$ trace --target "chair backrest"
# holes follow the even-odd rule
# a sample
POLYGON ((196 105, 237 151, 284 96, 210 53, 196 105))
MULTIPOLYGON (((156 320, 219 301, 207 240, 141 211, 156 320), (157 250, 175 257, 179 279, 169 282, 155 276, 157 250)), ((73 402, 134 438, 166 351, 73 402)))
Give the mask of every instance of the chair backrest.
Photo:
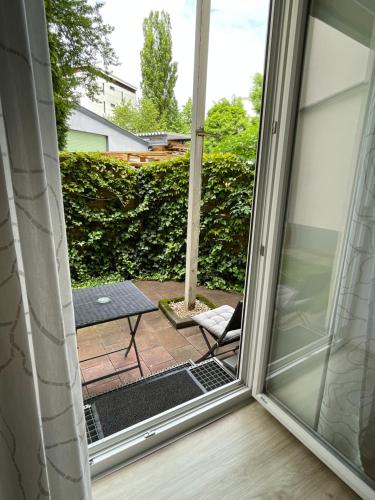
POLYGON ((242 318, 242 312, 243 302, 244 301, 240 300, 237 305, 230 320, 229 321, 223 333, 226 333, 230 331, 239 329, 241 328, 242 318))

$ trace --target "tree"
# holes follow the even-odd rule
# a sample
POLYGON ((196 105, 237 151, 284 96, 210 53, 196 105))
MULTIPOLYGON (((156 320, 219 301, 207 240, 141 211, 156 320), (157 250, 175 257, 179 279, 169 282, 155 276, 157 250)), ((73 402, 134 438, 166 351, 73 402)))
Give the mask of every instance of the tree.
POLYGON ((179 114, 179 125, 178 123, 179 130, 176 131, 183 133, 188 134, 192 133, 191 132, 192 124, 192 100, 190 97, 183 106, 179 114))
POLYGON ((98 89, 96 80, 98 76, 103 77, 103 72, 110 66, 117 64, 117 58, 109 40, 109 35, 113 31, 112 27, 104 23, 100 13, 102 2, 91 6, 87 0, 45 0, 45 6, 47 23, 56 119, 59 146, 60 150, 65 146, 69 115, 78 104, 80 93, 80 89, 84 89, 89 97, 94 97, 98 89))
POLYGON ((263 79, 263 75, 260 73, 255 73, 252 78, 252 87, 249 96, 251 102, 256 115, 260 116, 261 107, 262 95, 263 79))
POLYGON ((231 137, 246 129, 251 123, 249 116, 248 116, 240 98, 233 97, 232 102, 225 98, 222 99, 213 105, 208 111, 205 123, 205 131, 213 136, 209 135, 205 138, 204 145, 206 151, 214 151, 220 141, 227 139, 229 142, 231 137))
POLYGON ((110 120, 119 126, 134 133, 149 132, 162 130, 163 124, 158 119, 158 110, 152 100, 143 98, 134 105, 131 101, 127 100, 116 106, 114 110, 113 115, 109 117, 110 120))
POLYGON ((143 25, 144 43, 141 53, 141 67, 142 79, 141 86, 143 98, 152 100, 157 108, 159 121, 165 122, 166 126, 171 129, 175 128, 178 118, 178 108, 176 99, 174 94, 174 90, 177 78, 177 63, 172 61, 172 49, 171 26, 169 14, 164 11, 151 11, 148 17, 144 19, 143 25))
POLYGON ((252 164, 255 164, 259 129, 259 120, 255 119, 250 121, 249 125, 245 129, 234 135, 225 136, 222 140, 217 142, 215 146, 211 148, 211 151, 216 153, 231 153, 252 164))
POLYGON ((113 110, 113 114, 107 118, 114 123, 125 129, 134 133, 160 131, 171 131, 188 134, 191 134, 192 114, 192 100, 190 97, 179 112, 175 122, 167 124, 163 117, 159 120, 159 113, 157 107, 151 99, 142 98, 134 105, 130 100, 124 101, 113 110))
POLYGON ((117 125, 131 132, 139 132, 135 128, 135 119, 137 112, 135 105, 129 100, 125 100, 120 104, 115 107, 111 116, 107 117, 108 119, 117 125))

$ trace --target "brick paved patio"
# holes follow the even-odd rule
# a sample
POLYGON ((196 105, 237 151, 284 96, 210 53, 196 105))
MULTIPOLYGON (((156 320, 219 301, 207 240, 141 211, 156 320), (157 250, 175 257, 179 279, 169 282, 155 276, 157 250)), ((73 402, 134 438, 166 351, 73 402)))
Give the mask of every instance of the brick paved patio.
MULTIPOLYGON (((197 326, 178 330, 172 326, 160 310, 143 316, 136 335, 136 340, 140 355, 142 368, 145 376, 152 374, 174 365, 191 359, 195 361, 208 350, 197 326)), ((77 335, 80 360, 103 354, 126 347, 130 341, 127 320, 123 319, 79 330, 77 335)), ((126 367, 135 363, 135 355, 133 347, 126 359, 122 351, 107 355, 97 359, 81 362, 81 376, 84 381, 88 381, 126 367)), ((170 281, 166 282, 140 281, 135 283, 157 306, 159 299, 180 296, 184 294, 184 284, 170 281)), ((113 376, 103 381, 90 384, 83 389, 85 398, 107 391, 141 377, 138 368, 134 370, 113 376)), ((205 295, 218 306, 226 304, 234 307, 241 298, 240 294, 207 289, 199 286, 199 292, 205 295)))

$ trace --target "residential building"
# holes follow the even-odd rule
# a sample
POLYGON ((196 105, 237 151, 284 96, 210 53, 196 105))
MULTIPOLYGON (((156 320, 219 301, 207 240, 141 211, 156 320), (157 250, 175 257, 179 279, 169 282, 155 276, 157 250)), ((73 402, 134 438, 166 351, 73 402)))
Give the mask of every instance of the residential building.
POLYGON ((116 76, 106 73, 106 78, 98 78, 97 81, 99 88, 98 94, 95 96, 94 100, 85 95, 81 99, 81 105, 87 109, 103 117, 109 116, 113 113, 113 109, 123 101, 129 101, 135 104, 136 98, 136 92, 137 88, 133 85, 124 81, 116 76))

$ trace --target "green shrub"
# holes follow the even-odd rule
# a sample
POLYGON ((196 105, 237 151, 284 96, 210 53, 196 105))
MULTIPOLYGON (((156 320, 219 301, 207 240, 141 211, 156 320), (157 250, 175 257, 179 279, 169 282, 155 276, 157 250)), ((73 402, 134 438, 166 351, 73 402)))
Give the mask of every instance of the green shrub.
MULTIPOLYGON (((126 279, 133 279, 184 280, 185 264, 189 160, 187 156, 150 164, 136 169, 121 161, 92 153, 71 153, 63 152, 60 157, 71 272, 73 281, 77 283, 115 273, 126 279)), ((202 174, 201 228, 199 252, 199 283, 212 288, 242 290, 246 263, 248 233, 254 178, 254 167, 232 154, 217 153, 204 156, 202 174)))

